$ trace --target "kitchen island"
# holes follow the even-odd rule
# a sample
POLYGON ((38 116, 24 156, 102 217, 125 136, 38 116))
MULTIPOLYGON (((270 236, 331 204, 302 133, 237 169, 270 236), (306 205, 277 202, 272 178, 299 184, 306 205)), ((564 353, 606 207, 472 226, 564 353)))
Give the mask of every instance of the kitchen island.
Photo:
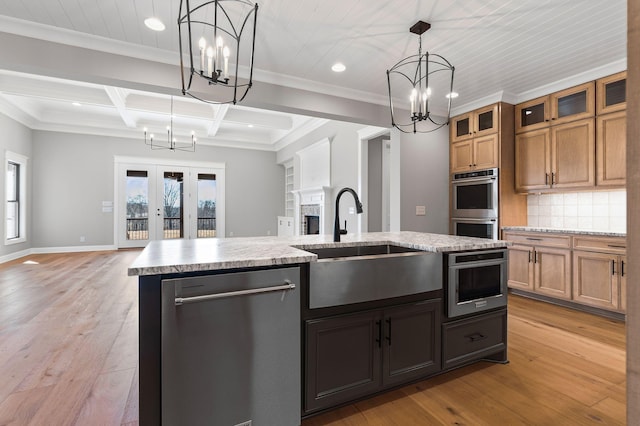
MULTIPOLYGON (((299 424, 301 417, 329 408, 351 398, 358 398, 402 384, 404 380, 416 380, 482 358, 506 363, 506 308, 487 313, 485 317, 444 322, 443 253, 504 248, 509 244, 503 241, 411 232, 344 235, 341 243, 334 243, 331 235, 159 241, 151 242, 129 269, 129 275, 139 275, 140 385, 140 424, 173 424, 198 420, 199 414, 185 413, 185 407, 201 409, 208 420, 224 411, 243 413, 247 418, 234 416, 216 418, 219 424, 299 424), (399 253, 398 257, 423 255, 433 271, 426 275, 429 285, 415 294, 403 293, 391 297, 349 304, 349 310, 336 306, 318 309, 327 318, 316 318, 309 307, 309 272, 311 264, 319 263, 317 254, 309 250, 381 246, 405 248, 410 253, 399 253), (323 365, 324 361, 308 356, 310 344, 327 343, 321 337, 334 330, 354 330, 346 337, 364 337, 367 344, 381 346, 384 339, 391 348, 391 320, 430 337, 426 343, 414 345, 415 337, 394 325, 394 349, 419 347, 430 354, 402 354, 395 359, 420 359, 409 367, 395 363, 394 353, 385 346, 385 355, 362 353, 370 359, 357 360, 360 365, 372 364, 373 376, 387 375, 389 379, 372 377, 366 388, 353 387, 343 396, 338 392, 325 392, 310 398, 309 382, 325 374, 308 366, 313 362, 323 365), (451 346, 442 359, 441 340, 463 338, 468 340, 472 350, 451 346), (477 332, 475 324, 497 330, 477 332), (204 294, 204 288, 219 290, 217 295, 204 294), (310 333, 317 333, 318 339, 310 342, 310 333), (239 293, 234 286, 240 283, 243 287, 239 293), (185 386, 195 388, 185 393, 185 386)), ((314 347, 314 354, 336 354, 325 347, 314 347)), ((347 359, 331 365, 350 365, 347 359)), ((320 389, 323 384, 313 382, 313 386, 320 389)), ((345 374, 355 374, 350 368, 345 374)))

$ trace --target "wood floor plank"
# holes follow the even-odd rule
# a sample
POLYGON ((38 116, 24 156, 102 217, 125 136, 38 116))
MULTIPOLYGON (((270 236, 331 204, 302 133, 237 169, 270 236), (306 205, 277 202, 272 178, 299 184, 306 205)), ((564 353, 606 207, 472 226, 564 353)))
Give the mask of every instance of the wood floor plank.
POLYGON ((99 419, 100 424, 109 425, 116 425, 121 422, 125 409, 127 401, 127 397, 135 372, 135 368, 130 369, 114 371, 101 374, 95 382, 88 397, 85 400, 79 415, 75 423, 79 426, 83 425, 96 424, 96 420, 99 419))
MULTIPOLYGON (((138 426, 137 314, 137 277, 127 277, 126 270, 140 251, 125 251, 34 255, 0 265, 0 425, 58 425, 89 424, 138 426), (27 259, 36 263, 25 265, 27 259)), ((621 322, 513 295, 509 300, 508 333, 509 364, 477 363, 306 419, 302 426, 367 426, 452 424, 459 425, 621 425, 625 423, 625 325, 621 322)))

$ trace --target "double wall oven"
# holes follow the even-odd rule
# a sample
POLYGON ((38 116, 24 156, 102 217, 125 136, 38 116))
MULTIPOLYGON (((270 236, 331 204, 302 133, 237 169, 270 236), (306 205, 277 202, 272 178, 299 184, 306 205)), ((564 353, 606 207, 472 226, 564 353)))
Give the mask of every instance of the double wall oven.
POLYGON ((494 239, 498 239, 498 168, 453 174, 452 183, 452 234, 457 235, 494 239))

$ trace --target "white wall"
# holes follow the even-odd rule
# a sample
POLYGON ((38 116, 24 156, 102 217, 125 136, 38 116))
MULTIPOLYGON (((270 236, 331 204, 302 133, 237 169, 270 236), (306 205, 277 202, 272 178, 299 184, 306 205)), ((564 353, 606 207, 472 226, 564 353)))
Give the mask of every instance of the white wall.
POLYGON ((33 186, 32 181, 32 131, 23 125, 0 113, 0 131, 2 136, 0 138, 0 156, 3 166, 0 175, 0 197, 2 201, 2 205, 0 208, 0 216, 2 227, 0 230, 0 238, 3 240, 0 243, 0 258, 5 257, 9 257, 12 253, 16 253, 31 248, 33 239, 32 220, 32 199, 31 195, 33 186), (7 150, 28 157, 27 170, 27 230, 26 241, 22 243, 7 245, 4 244, 4 227, 6 226, 5 209, 5 190, 6 186, 5 181, 6 174, 5 161, 5 154, 7 150))
POLYGON ((423 134, 401 134, 400 149, 401 162, 400 166, 401 182, 401 230, 448 234, 449 198, 449 127, 445 126, 435 132, 423 134), (426 206, 426 216, 416 216, 416 206, 426 206))
POLYGON ((138 157, 170 158, 182 161, 194 160, 226 163, 226 233, 240 236, 275 235, 277 231, 276 217, 284 212, 284 179, 281 168, 276 164, 275 153, 240 149, 198 146, 195 153, 160 151, 151 151, 141 140, 53 132, 33 131, 33 234, 32 247, 44 247, 113 245, 113 213, 102 213, 102 201, 114 201, 114 155, 138 157), (80 236, 86 236, 86 241, 80 244, 80 236))

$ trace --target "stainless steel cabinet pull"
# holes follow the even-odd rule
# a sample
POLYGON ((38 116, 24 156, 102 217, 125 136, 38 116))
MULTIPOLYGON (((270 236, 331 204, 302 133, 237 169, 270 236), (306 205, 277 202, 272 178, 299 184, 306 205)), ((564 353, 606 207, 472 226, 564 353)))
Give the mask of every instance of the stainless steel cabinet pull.
POLYGON ((188 303, 193 303, 217 299, 239 296, 286 290, 295 290, 296 284, 292 283, 285 279, 285 284, 276 286, 253 289, 242 290, 198 296, 181 298, 177 297, 175 299, 175 305, 180 305, 188 303))

